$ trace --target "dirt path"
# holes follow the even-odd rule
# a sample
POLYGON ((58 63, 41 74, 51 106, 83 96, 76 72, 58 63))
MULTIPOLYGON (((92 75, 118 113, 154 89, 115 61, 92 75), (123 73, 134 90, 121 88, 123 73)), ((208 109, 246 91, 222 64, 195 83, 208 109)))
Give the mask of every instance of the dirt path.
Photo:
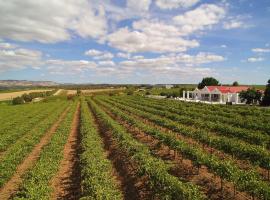
POLYGON ((113 173, 117 180, 125 200, 151 199, 153 200, 155 199, 149 187, 146 183, 148 182, 148 177, 140 176, 139 178, 136 164, 131 161, 125 154, 125 153, 120 150, 117 144, 113 139, 112 133, 103 125, 103 123, 98 120, 95 115, 94 115, 98 130, 100 134, 103 139, 104 147, 108 159, 112 162, 114 170, 113 173))
POLYGON ((79 129, 80 121, 80 104, 78 104, 73 120, 72 125, 71 131, 66 144, 65 143, 63 154, 64 152, 63 158, 60 164, 60 167, 57 174, 52 181, 53 192, 51 198, 52 199, 67 199, 71 200, 79 199, 81 191, 80 167, 79 162, 80 140, 80 133, 79 129))
POLYGON ((207 197, 207 199, 215 200, 222 199, 234 199, 245 200, 250 199, 250 196, 245 193, 234 190, 233 186, 229 183, 224 181, 224 186, 221 192, 220 185, 220 178, 214 175, 208 171, 207 167, 202 166, 198 172, 197 167, 193 165, 191 160, 183 158, 185 157, 179 153, 172 150, 167 146, 163 144, 157 139, 145 133, 139 129, 135 127, 130 125, 119 117, 112 114, 109 110, 105 109, 105 110, 111 117, 117 121, 131 133, 135 139, 147 145, 151 149, 153 154, 162 159, 169 162, 174 164, 170 170, 170 173, 173 175, 181 178, 200 186, 202 190, 207 197))
POLYGON ((0 189, 0 199, 2 200, 9 199, 18 189, 23 180, 22 176, 30 169, 33 167, 37 160, 38 159, 43 147, 48 144, 51 138, 66 115, 69 109, 69 106, 61 115, 59 118, 52 126, 44 135, 41 139, 39 143, 34 147, 32 151, 24 160, 21 164, 19 164, 16 171, 9 181, 0 189))
POLYGON ((267 169, 257 166, 254 169, 254 166, 250 161, 237 158, 233 157, 232 155, 221 150, 219 150, 215 148, 201 142, 194 138, 187 136, 183 135, 179 132, 173 130, 173 128, 167 128, 163 125, 159 125, 152 121, 143 117, 136 113, 130 113, 130 111, 124 110, 118 107, 117 108, 119 109, 127 113, 128 113, 137 119, 142 121, 147 124, 160 130, 166 132, 168 132, 175 136, 180 140, 182 140, 190 144, 190 145, 194 145, 199 147, 203 149, 203 151, 208 152, 206 153, 212 154, 218 157, 223 160, 226 159, 230 160, 236 164, 240 169, 245 170, 253 170, 255 169, 261 176, 262 180, 266 181, 270 183, 269 175, 267 169))

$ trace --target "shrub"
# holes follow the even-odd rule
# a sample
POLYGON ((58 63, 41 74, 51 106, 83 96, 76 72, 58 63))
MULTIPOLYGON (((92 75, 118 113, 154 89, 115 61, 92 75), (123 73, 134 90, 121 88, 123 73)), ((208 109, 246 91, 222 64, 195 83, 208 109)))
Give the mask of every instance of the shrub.
POLYGON ((24 104, 25 103, 23 98, 21 97, 17 97, 12 100, 12 104, 15 105, 24 104))
POLYGON ((33 98, 30 94, 23 94, 22 97, 25 103, 26 102, 31 102, 33 98))

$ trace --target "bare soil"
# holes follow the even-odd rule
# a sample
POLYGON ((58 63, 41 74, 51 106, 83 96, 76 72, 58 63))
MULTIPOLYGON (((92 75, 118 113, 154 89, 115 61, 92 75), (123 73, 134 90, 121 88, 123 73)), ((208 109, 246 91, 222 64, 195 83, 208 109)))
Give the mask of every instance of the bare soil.
POLYGON ((148 184, 148 177, 144 176, 138 176, 138 168, 137 164, 131 161, 125 153, 121 151, 116 142, 113 138, 112 134, 103 124, 103 123, 98 120, 95 115, 95 122, 97 125, 100 135, 103 139, 104 147, 108 159, 112 162, 113 166, 113 173, 123 194, 125 200, 138 200, 155 199, 150 188, 148 184))
POLYGON ((129 124, 105 109, 108 114, 116 120, 128 130, 128 132, 132 134, 134 138, 145 144, 149 146, 155 156, 159 157, 168 163, 173 164, 169 172, 173 175, 186 180, 195 184, 201 187, 201 189, 208 199, 214 200, 225 199, 236 199, 242 200, 251 199, 251 197, 245 193, 241 192, 235 190, 232 184, 227 182, 223 181, 223 186, 221 190, 221 179, 210 172, 208 170, 206 166, 202 166, 199 168, 193 165, 191 160, 183 158, 185 157, 179 152, 174 151, 167 146, 163 144, 157 139, 145 133, 139 129, 130 125, 129 124))
MULTIPOLYGON (((264 168, 258 166, 254 167, 251 162, 247 160, 243 160, 236 158, 230 154, 224 152, 215 148, 209 146, 189 137, 183 135, 170 129, 160 125, 158 125, 153 122, 134 113, 132 113, 132 116, 140 120, 145 122, 147 124, 160 130, 171 134, 181 140, 183 140, 191 145, 195 145, 200 147, 206 152, 214 155, 218 157, 223 160, 224 159, 228 159, 235 163, 240 169, 247 170, 254 170, 254 169, 260 174, 262 179, 270 183, 270 176, 268 170, 264 168)), ((123 111, 129 113, 131 113, 128 111, 123 111)))
POLYGON ((18 97, 26 93, 27 94, 31 93, 32 92, 39 92, 52 91, 50 90, 27 90, 23 91, 14 92, 6 93, 0 93, 0 101, 8 100, 12 100, 13 98, 18 97))
POLYGON ((67 142, 64 147, 63 154, 63 158, 60 164, 59 170, 57 174, 52 181, 53 192, 51 198, 52 199, 59 199, 74 200, 80 198, 81 190, 81 177, 79 160, 80 144, 80 133, 79 129, 80 121, 80 104, 78 104, 76 110, 75 114, 73 119, 72 126, 67 142))
POLYGON ((25 158, 21 164, 19 164, 16 171, 9 181, 0 189, 0 194, 1 200, 9 199, 19 188, 19 187, 23 180, 23 176, 27 171, 28 170, 32 168, 36 162, 44 146, 48 144, 51 138, 66 115, 69 109, 69 106, 61 115, 59 118, 52 126, 44 135, 41 139, 39 143, 35 146, 30 154, 25 158))

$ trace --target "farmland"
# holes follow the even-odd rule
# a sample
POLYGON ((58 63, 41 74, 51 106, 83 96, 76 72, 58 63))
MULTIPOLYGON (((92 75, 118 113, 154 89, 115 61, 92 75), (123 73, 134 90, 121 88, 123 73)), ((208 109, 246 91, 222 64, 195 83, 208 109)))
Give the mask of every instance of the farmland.
POLYGON ((159 100, 133 95, 117 95, 91 94, 91 96, 77 96, 68 100, 64 97, 50 97, 48 101, 18 105, 0 105, 0 117, 1 121, 0 132, 0 199, 129 199, 177 199, 194 200, 209 199, 213 200, 222 199, 253 199, 270 200, 270 110, 253 107, 241 106, 212 105, 182 102, 165 99, 159 100))

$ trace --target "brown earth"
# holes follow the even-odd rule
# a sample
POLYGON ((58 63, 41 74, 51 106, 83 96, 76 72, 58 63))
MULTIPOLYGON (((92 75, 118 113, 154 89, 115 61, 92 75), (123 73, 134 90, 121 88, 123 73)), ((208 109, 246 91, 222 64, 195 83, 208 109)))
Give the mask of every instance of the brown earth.
MULTIPOLYGON (((183 140, 191 145, 195 145, 201 148, 206 152, 214 155, 218 157, 223 160, 223 159, 227 159, 236 164, 240 169, 247 170, 256 170, 264 181, 269 182, 270 182, 270 177, 269 170, 266 169, 258 166, 255 167, 250 161, 237 158, 232 155, 212 147, 206 144, 204 144, 190 137, 182 135, 183 134, 174 131, 161 125, 158 125, 151 121, 134 113, 130 113, 129 111, 124 110, 124 112, 126 112, 130 114, 134 117, 140 120, 145 122, 145 123, 158 129, 162 131, 167 132, 171 134, 181 140, 183 140)), ((212 132, 211 134, 215 135, 216 134, 212 132)), ((192 127, 196 130, 198 128, 192 127)))
POLYGON ((13 92, 7 93, 0 93, 0 101, 11 100, 16 97, 18 97, 26 93, 27 94, 31 93, 32 92, 39 92, 52 91, 50 90, 26 90, 24 91, 13 92))
POLYGON ((94 114, 95 118, 95 122, 97 125, 100 135, 103 139, 104 146, 105 152, 106 150, 107 157, 112 163, 114 168, 113 173, 118 183, 123 194, 125 200, 152 199, 152 200, 157 199, 153 195, 148 184, 148 177, 144 176, 138 176, 138 168, 137 164, 132 161, 118 146, 117 142, 113 138, 111 131, 106 128, 102 122, 98 120, 94 114))
POLYGON ((80 166, 79 162, 80 140, 80 133, 79 129, 80 121, 80 104, 78 104, 75 114, 73 119, 72 126, 67 142, 64 147, 63 158, 60 164, 60 167, 56 176, 52 180, 53 193, 52 194, 51 199, 65 199, 74 200, 80 198, 81 191, 81 187, 80 185, 81 181, 80 166))
POLYGON ((69 106, 61 115, 59 118, 52 126, 44 135, 41 139, 39 143, 35 146, 30 154, 25 158, 21 164, 19 164, 16 171, 9 181, 0 189, 0 199, 3 200, 9 199, 19 188, 19 187, 23 180, 23 176, 27 171, 33 167, 39 157, 40 154, 44 146, 48 144, 52 136, 55 132, 60 124, 63 120, 67 113, 69 109, 69 106))
MULTIPOLYGON (((193 165, 191 160, 187 159, 184 159, 184 157, 180 152, 174 151, 157 139, 145 133, 136 127, 130 125, 119 117, 116 116, 106 109, 105 110, 108 114, 116 120, 128 130, 128 132, 132 134, 134 138, 145 144, 149 146, 155 156, 162 158, 164 161, 168 161, 172 165, 170 172, 173 175, 181 178, 200 186, 202 190, 207 197, 207 199, 215 200, 222 199, 237 199, 241 200, 250 199, 252 198, 250 196, 242 192, 236 191, 231 183, 223 181, 223 186, 221 191, 221 179, 210 172, 208 170, 206 166, 201 166, 200 169, 193 165)), ((144 122, 148 122, 144 120, 144 122)))

